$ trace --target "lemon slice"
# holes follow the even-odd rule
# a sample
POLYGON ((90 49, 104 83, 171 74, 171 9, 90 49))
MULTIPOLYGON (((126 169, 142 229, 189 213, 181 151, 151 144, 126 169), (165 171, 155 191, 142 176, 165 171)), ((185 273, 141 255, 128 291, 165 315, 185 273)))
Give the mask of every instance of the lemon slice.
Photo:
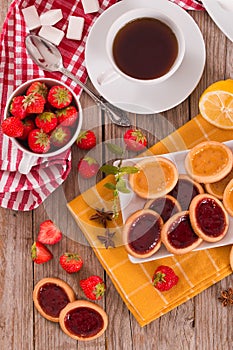
POLYGON ((217 82, 209 86, 203 93, 200 98, 199 103, 199 109, 201 114, 203 118, 213 125, 220 128, 229 130, 233 129, 233 80, 229 79, 228 80, 222 81, 217 82))

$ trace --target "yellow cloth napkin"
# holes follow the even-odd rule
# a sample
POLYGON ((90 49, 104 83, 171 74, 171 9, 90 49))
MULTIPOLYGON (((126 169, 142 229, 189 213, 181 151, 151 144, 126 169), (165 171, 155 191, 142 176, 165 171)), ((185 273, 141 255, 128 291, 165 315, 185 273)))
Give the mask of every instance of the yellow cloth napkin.
MULTIPOLYGON (((106 249, 101 242, 97 239, 97 235, 104 235, 105 230, 98 223, 89 220, 90 216, 95 213, 95 208, 109 208, 113 205, 111 201, 112 197, 111 191, 104 187, 104 183, 109 181, 109 176, 96 185, 84 193, 68 203, 68 207, 93 249, 100 262, 108 274, 125 303, 140 325, 144 326, 159 317, 191 298, 210 286, 221 280, 232 272, 229 263, 230 246, 209 249, 191 253, 180 256, 172 256, 149 262, 137 264, 131 263, 125 250, 121 243, 121 239, 122 221, 120 216, 115 223, 110 222, 110 232, 116 232, 113 238, 117 248, 111 248, 106 249), (151 280, 154 270, 160 265, 168 265, 174 269, 175 273, 179 276, 179 283, 169 291, 161 293, 153 287, 151 280)), ((205 140, 227 141, 232 139, 232 131, 227 131, 216 128, 211 125, 199 115, 179 129, 149 149, 147 154, 160 154, 177 151, 190 148, 199 143, 205 140)))

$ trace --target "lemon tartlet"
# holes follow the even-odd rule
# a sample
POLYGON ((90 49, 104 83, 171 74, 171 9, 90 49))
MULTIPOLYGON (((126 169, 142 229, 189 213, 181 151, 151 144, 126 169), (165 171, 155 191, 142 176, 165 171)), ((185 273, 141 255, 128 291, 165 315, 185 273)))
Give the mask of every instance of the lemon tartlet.
POLYGON ((223 195, 223 203, 225 208, 229 214, 229 215, 233 217, 233 178, 228 184, 225 189, 223 195))
POLYGON ((227 146, 222 143, 215 141, 205 141, 192 148, 188 153, 185 159, 185 165, 187 173, 196 181, 200 183, 212 183, 218 181, 222 179, 229 174, 232 168, 233 164, 233 155, 231 150, 227 146))
POLYGON ((233 178, 233 168, 230 173, 221 180, 218 181, 213 183, 207 184, 205 184, 205 189, 208 193, 213 195, 219 199, 222 200, 224 191, 227 185, 233 178))
POLYGON ((140 161, 135 165, 139 170, 137 173, 131 174, 129 176, 129 182, 131 187, 136 194, 141 197, 147 199, 152 199, 166 195, 169 192, 173 189, 178 179, 178 172, 177 168, 173 162, 166 158, 161 156, 156 156, 154 157, 148 157, 140 161))

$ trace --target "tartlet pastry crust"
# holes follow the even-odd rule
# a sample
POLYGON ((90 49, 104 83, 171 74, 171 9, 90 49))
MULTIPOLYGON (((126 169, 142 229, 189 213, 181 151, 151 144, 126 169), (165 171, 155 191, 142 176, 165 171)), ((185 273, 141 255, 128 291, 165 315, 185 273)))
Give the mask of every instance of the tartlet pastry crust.
POLYGON ((60 312, 59 319, 59 323, 61 328, 67 335, 76 340, 83 341, 87 341, 95 339, 101 336, 105 331, 108 325, 108 317, 105 311, 98 305, 92 302, 84 300, 77 300, 67 304, 67 306, 60 312), (99 313, 103 321, 103 326, 100 331, 96 334, 92 336, 86 336, 78 335, 73 333, 68 330, 65 323, 67 313, 77 308, 86 308, 94 310, 98 313, 99 313))
POLYGON ((163 196, 172 190, 176 183, 178 179, 178 171, 174 163, 165 157, 159 156, 153 157, 146 157, 135 165, 140 170, 136 173, 129 175, 129 182, 132 189, 137 195, 143 198, 147 199, 151 199, 163 196))
POLYGON ((191 149, 188 153, 185 159, 185 165, 187 173, 196 181, 200 183, 211 183, 216 182, 224 178, 231 171, 233 164, 233 155, 231 150, 227 146, 222 143, 215 141, 204 141, 191 149))
MULTIPOLYGON (((213 196, 205 193, 206 194, 202 194, 195 196, 190 205, 190 219, 193 229, 197 235, 207 242, 217 242, 221 240, 226 234, 228 230, 229 224, 229 218, 227 213, 223 205, 220 200, 213 196), (203 219, 201 223, 202 227, 201 226, 198 219, 198 210, 200 207, 201 203, 206 203, 208 201, 214 202, 215 207, 220 209, 223 219, 224 223, 222 228, 220 227, 218 222, 217 221, 215 225, 213 222, 215 228, 220 230, 218 235, 211 235, 207 234, 207 231, 209 223, 205 223, 203 219), (207 229, 205 230, 204 224, 205 225, 206 224, 207 229)), ((214 220, 213 217, 208 216, 208 219, 210 219, 214 220)), ((216 214, 216 217, 219 218, 219 214, 216 214)))
MULTIPOLYGON (((126 221, 124 226, 122 235, 123 237, 123 243, 125 248, 129 254, 137 258, 147 258, 151 256, 158 251, 161 246, 161 232, 163 224, 163 221, 160 215, 154 211, 149 209, 143 209, 137 211, 130 216, 126 221), (149 215, 154 217, 156 223, 158 224, 159 236, 156 241, 154 246, 152 248, 148 247, 146 251, 142 252, 143 251, 137 251, 135 248, 134 250, 131 243, 130 245, 130 241, 129 236, 131 227, 136 224, 136 222, 140 220, 144 215, 149 215)), ((142 234, 141 233, 140 237, 144 235, 142 234)))
POLYGON ((39 303, 38 298, 38 294, 40 290, 41 287, 46 284, 49 283, 57 285, 63 289, 66 293, 70 302, 72 302, 77 299, 76 298, 75 292, 73 290, 66 282, 60 279, 51 277, 47 277, 49 278, 44 278, 39 281, 35 286, 33 292, 33 298, 34 304, 39 313, 45 318, 50 321, 55 322, 59 322, 59 317, 54 317, 48 314, 44 311, 39 303))

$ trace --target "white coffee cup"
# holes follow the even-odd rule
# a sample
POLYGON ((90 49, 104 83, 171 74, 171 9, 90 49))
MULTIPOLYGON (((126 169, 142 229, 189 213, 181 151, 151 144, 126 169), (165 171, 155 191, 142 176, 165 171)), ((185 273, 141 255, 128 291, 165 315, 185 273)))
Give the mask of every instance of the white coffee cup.
POLYGON ((60 81, 55 79, 47 78, 38 78, 27 81, 14 90, 10 96, 7 102, 4 112, 4 119, 9 116, 9 110, 12 99, 16 96, 23 95, 26 91, 29 86, 34 82, 38 81, 43 82, 50 88, 55 85, 60 85, 66 87, 71 93, 73 97, 73 100, 78 110, 79 115, 78 116, 78 122, 76 128, 73 132, 73 135, 69 141, 62 147, 53 151, 48 152, 43 154, 38 154, 31 151, 27 148, 23 146, 21 142, 15 138, 10 138, 14 145, 23 152, 23 156, 18 167, 18 171, 23 174, 27 174, 30 172, 31 168, 34 164, 38 158, 46 158, 58 156, 62 153, 69 149, 76 140, 80 132, 82 124, 83 118, 82 108, 79 99, 69 87, 60 81))
POLYGON ((138 8, 127 12, 115 20, 109 29, 106 38, 106 51, 111 67, 100 73, 97 79, 98 83, 101 85, 108 83, 120 77, 124 78, 138 84, 157 84, 162 82, 171 77, 180 66, 182 62, 184 56, 185 50, 185 40, 182 31, 179 27, 179 25, 169 18, 165 11, 149 8, 138 8), (143 78, 136 78, 128 74, 121 69, 119 67, 114 59, 113 50, 114 41, 119 31, 124 30, 125 26, 134 21, 145 18, 155 19, 161 22, 168 27, 175 36, 177 43, 178 48, 176 56, 174 61, 165 73, 158 77, 142 79, 143 78))

